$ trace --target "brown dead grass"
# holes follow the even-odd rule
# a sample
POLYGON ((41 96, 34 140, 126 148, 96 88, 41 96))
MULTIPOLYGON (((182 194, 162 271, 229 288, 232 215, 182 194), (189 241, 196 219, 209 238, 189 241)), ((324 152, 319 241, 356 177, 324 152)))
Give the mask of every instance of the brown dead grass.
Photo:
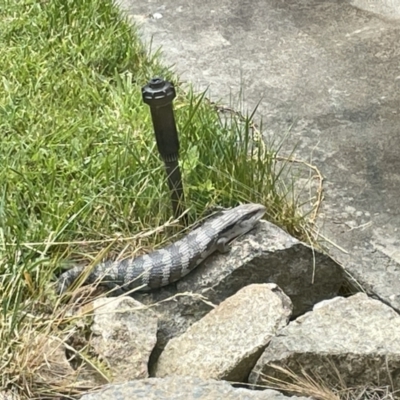
POLYGON ((278 390, 290 395, 309 397, 318 400, 398 400, 400 397, 400 392, 388 386, 379 387, 367 384, 363 386, 353 387, 347 387, 343 379, 334 364, 331 364, 333 373, 337 376, 338 387, 333 388, 328 386, 323 379, 316 375, 312 375, 303 369, 301 370, 301 374, 297 374, 289 369, 275 365, 273 367, 281 373, 285 375, 285 379, 280 379, 263 376, 267 383, 268 388, 278 390))

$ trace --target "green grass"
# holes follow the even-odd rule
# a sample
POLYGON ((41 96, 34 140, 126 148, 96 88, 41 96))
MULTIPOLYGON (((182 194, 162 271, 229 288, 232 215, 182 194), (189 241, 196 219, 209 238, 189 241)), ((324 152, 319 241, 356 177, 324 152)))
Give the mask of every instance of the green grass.
POLYGON ((51 283, 63 267, 75 260, 90 262, 106 247, 111 255, 129 248, 132 253, 159 245, 171 235, 171 230, 139 237, 140 232, 148 232, 168 222, 171 217, 170 202, 163 165, 157 153, 149 109, 142 101, 140 88, 151 78, 158 75, 174 81, 178 95, 174 103, 181 144, 181 162, 189 218, 192 223, 202 217, 208 208, 217 205, 226 207, 249 201, 264 203, 268 208, 267 218, 299 237, 304 235, 305 220, 299 214, 293 192, 282 185, 283 169, 276 167, 274 150, 266 148, 257 131, 252 129, 251 116, 242 119, 233 114, 226 120, 201 95, 182 91, 177 77, 159 63, 158 55, 151 55, 141 44, 132 28, 121 16, 110 0, 4 0, 0 9, 0 266, 1 319, 0 372, 2 388, 15 387, 29 397, 46 384, 37 382, 31 353, 26 352, 28 340, 38 332, 53 331, 56 310, 51 283))

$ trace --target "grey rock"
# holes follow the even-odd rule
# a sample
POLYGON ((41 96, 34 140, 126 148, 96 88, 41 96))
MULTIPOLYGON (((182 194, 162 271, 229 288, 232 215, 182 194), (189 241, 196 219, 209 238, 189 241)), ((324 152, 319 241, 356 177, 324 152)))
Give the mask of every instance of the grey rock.
POLYGON ((0 392, 0 400, 20 400, 20 397, 16 394, 10 391, 6 391, 8 392, 0 392))
POLYGON ((290 299, 274 284, 247 286, 223 302, 199 321, 192 325, 185 333, 169 342, 159 358, 156 368, 156 377, 162 377, 176 375, 194 376, 204 379, 220 379, 238 382, 245 381, 255 363, 273 336, 286 325, 291 315, 292 307, 290 299))
POLYGON ((157 378, 152 378, 141 380, 128 382, 124 384, 110 385, 95 393, 87 394, 81 397, 81 400, 137 400, 141 399, 152 400, 220 400, 285 400, 289 399, 296 400, 302 400, 311 399, 303 397, 287 397, 280 393, 274 390, 254 391, 242 388, 234 388, 228 383, 223 381, 207 380, 191 377, 180 377, 157 378))
POLYGON ((315 378, 321 379, 325 385, 332 387, 339 384, 339 379, 348 387, 360 385, 373 385, 382 386, 394 384, 395 388, 400 386, 400 317, 394 310, 377 300, 370 299, 363 292, 348 298, 339 297, 316 305, 312 311, 292 322, 275 337, 271 341, 268 347, 258 361, 249 377, 249 382, 255 384, 267 384, 270 377, 287 380, 287 376, 276 369, 272 365, 288 369, 301 376, 303 371, 315 378))
POLYGON ((254 283, 276 283, 290 298, 293 304, 293 315, 297 316, 311 309, 313 305, 323 300, 336 296, 343 282, 343 273, 342 268, 326 255, 314 250, 309 246, 297 240, 275 225, 266 221, 261 221, 258 227, 233 245, 229 254, 220 256, 216 255, 205 263, 202 268, 198 268, 185 279, 178 282, 177 286, 179 292, 192 291, 205 296, 214 303, 218 303, 235 293, 244 286, 254 283))
POLYGON ((295 316, 312 309, 313 305, 322 300, 336 296, 343 280, 343 273, 341 267, 325 255, 300 242, 275 225, 262 220, 258 227, 233 243, 229 253, 212 255, 201 265, 174 286, 167 287, 155 292, 143 294, 138 293, 134 295, 137 300, 149 305, 158 303, 155 309, 159 318, 159 327, 157 347, 152 355, 156 358, 169 340, 185 332, 188 327, 208 313, 212 308, 204 299, 216 306, 245 286, 256 283, 276 283, 290 298, 293 304, 293 312, 295 316), (164 301, 171 296, 172 300, 164 301))
POLYGON ((148 378, 148 362, 151 352, 156 344, 157 318, 153 311, 144 306, 140 303, 128 297, 121 297, 119 298, 102 298, 96 299, 93 303, 93 308, 94 320, 91 328, 93 333, 91 343, 95 351, 107 364, 111 372, 113 382, 122 382, 133 379, 148 378))

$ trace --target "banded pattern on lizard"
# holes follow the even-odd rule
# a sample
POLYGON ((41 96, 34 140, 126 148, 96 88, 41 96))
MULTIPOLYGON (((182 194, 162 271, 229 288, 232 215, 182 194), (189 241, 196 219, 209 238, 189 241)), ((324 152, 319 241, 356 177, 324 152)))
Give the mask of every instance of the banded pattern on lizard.
MULTIPOLYGON (((199 227, 195 229, 181 239, 167 246, 136 258, 119 261, 107 261, 97 265, 88 273, 84 283, 88 284, 98 282, 112 290, 115 295, 134 289, 141 291, 146 291, 165 286, 182 278, 195 268, 214 252, 218 251, 222 253, 229 251, 229 242, 253 229, 264 214, 266 210, 264 206, 259 204, 244 204, 224 211, 211 218, 199 227)), ((85 267, 79 266, 68 270, 59 277, 57 283, 57 293, 63 294, 68 288, 80 275, 85 273, 85 267)))

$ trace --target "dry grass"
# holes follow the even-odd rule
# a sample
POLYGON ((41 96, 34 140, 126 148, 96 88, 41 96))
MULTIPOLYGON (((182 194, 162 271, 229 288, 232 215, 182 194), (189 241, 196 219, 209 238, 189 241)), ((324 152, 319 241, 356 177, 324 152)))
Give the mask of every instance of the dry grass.
POLYGON ((336 376, 338 384, 334 387, 330 386, 320 377, 316 374, 312 374, 302 369, 300 373, 295 373, 291 370, 277 365, 273 366, 279 372, 284 375, 284 379, 265 376, 263 378, 267 383, 265 387, 281 391, 289 395, 310 397, 316 400, 395 400, 400 398, 400 392, 391 387, 387 386, 381 387, 367 384, 357 387, 348 387, 340 373, 333 363, 331 363, 332 373, 336 376))

